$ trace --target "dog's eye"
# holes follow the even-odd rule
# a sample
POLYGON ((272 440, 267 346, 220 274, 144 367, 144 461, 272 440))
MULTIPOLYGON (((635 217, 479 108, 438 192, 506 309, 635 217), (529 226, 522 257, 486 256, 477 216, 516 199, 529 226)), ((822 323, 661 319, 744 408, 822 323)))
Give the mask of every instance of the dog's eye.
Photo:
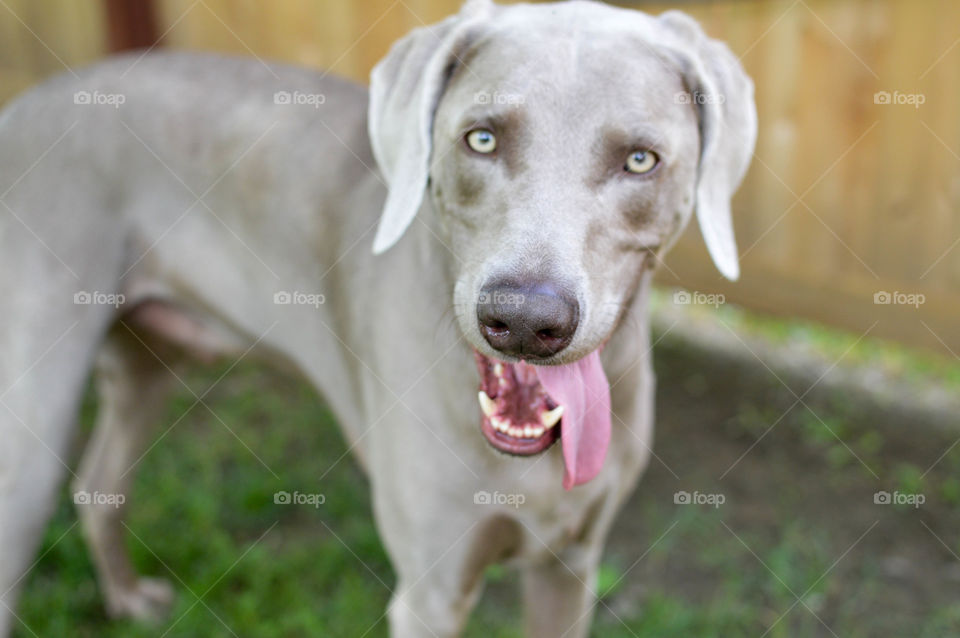
POLYGON ((496 138, 492 132, 486 129, 475 129, 466 134, 466 139, 467 145, 475 152, 483 154, 488 154, 493 152, 496 148, 496 138))
POLYGON ((659 161, 657 154, 652 151, 634 151, 627 158, 624 168, 628 172, 636 174, 644 174, 650 172, 656 166, 659 161))

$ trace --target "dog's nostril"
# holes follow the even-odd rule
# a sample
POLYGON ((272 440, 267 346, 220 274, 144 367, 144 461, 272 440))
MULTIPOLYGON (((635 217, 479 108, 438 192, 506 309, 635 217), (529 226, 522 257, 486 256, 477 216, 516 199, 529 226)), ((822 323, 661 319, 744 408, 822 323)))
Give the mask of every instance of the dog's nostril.
POLYGON ((540 330, 535 333, 537 337, 542 340, 547 341, 555 339, 562 338, 563 337, 558 336, 553 329, 543 329, 545 330, 540 330))
POLYGON ((484 321, 484 325, 492 331, 499 332, 504 332, 510 330, 507 324, 501 321, 497 320, 484 321))

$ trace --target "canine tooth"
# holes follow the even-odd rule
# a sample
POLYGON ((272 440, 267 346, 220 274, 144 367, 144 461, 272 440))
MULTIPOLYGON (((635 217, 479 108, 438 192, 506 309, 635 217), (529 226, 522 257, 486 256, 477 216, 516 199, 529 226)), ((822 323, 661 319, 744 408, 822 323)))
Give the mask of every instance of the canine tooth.
POLYGON ((549 429, 553 427, 559 422, 564 410, 564 406, 558 406, 552 410, 542 413, 540 417, 541 422, 546 429, 549 429))
POLYGON ((503 365, 500 363, 496 363, 494 367, 494 371, 497 376, 502 376, 503 374, 503 365))
POLYGON ((479 390, 478 397, 480 405, 483 412, 487 417, 491 417, 495 411, 495 402, 487 395, 485 391, 479 390))

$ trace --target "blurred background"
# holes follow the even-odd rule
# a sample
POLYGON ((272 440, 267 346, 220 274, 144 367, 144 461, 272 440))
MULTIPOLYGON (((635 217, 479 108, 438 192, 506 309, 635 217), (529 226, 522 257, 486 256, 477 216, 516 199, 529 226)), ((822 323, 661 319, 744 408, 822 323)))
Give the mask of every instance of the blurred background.
MULTIPOLYGON (((656 458, 613 534, 601 580, 596 636, 960 636, 960 199, 960 3, 953 0, 691 0, 674 3, 620 2, 653 13, 678 7, 700 20, 708 34, 727 42, 755 81, 760 130, 754 161, 733 205, 743 276, 732 284, 715 272, 694 223, 666 260, 654 304, 659 385, 656 458), (684 504, 677 494, 723 495, 719 507, 684 504)), ((142 570, 173 579, 182 594, 168 636, 386 635, 382 614, 393 578, 371 521, 364 479, 348 459, 327 409, 298 383, 246 364, 198 371, 191 383, 216 386, 208 402, 237 433, 232 438, 211 414, 191 413, 188 393, 169 409, 170 436, 146 458, 133 500, 131 548, 142 570), (278 510, 266 496, 288 484, 323 485, 327 505, 304 511, 278 510), (281 478, 263 466, 289 468, 281 478)), ((215 51, 312 66, 363 82, 393 42, 414 27, 435 22, 460 8, 458 0, 0 0, 0 103, 51 75, 94 62, 116 50, 153 47, 215 51)), ((30 578, 18 636, 154 636, 164 631, 106 620, 66 495, 38 568, 30 578)), ((507 570, 492 570, 490 587, 468 635, 520 636, 515 577, 507 570)))

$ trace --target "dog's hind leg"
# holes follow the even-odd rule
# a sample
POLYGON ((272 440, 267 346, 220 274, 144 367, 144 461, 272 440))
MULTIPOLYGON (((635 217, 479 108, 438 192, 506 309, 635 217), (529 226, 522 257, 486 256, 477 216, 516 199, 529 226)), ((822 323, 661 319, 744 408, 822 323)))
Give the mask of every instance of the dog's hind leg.
POLYGON ((95 368, 95 379, 99 401, 95 430, 83 456, 75 486, 76 493, 90 496, 89 503, 77 503, 84 532, 93 557, 108 613, 115 617, 129 617, 141 620, 157 620, 168 612, 174 598, 173 588, 164 580, 140 577, 136 574, 125 549, 126 530, 123 522, 135 469, 159 421, 171 386, 177 379, 171 366, 173 362, 163 344, 150 341, 126 326, 118 324, 106 339, 95 368))
MULTIPOLYGON (((70 441, 95 348, 102 332, 101 325, 109 321, 106 309, 86 307, 91 312, 78 320, 71 300, 54 313, 44 313, 24 298, 10 303, 0 320, 0 413, 0 637, 6 637, 17 620, 15 605, 19 590, 32 565, 49 517, 55 507, 64 474, 68 472, 70 441)), ((54 305, 47 296, 38 302, 54 305)))

